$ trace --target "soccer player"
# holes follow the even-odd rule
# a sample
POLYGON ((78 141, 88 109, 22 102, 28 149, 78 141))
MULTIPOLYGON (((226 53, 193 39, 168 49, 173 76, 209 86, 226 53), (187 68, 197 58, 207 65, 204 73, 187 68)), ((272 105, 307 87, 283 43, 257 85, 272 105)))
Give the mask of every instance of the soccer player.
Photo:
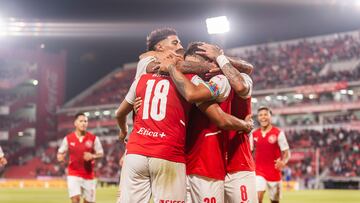
POLYGON ((5 157, 2 149, 0 145, 0 167, 2 167, 6 165, 7 163, 7 161, 5 157))
POLYGON ((272 125, 271 121, 272 111, 267 107, 263 106, 258 109, 258 113, 257 117, 260 127, 252 133, 253 144, 255 151, 256 175, 256 185, 258 193, 259 198, 259 202, 262 203, 264 193, 267 187, 269 192, 269 196, 272 203, 278 203, 280 199, 281 195, 281 172, 282 168, 286 165, 290 157, 290 152, 288 143, 284 132, 275 126, 272 125))
MULTIPOLYGON (((136 97, 142 97, 144 101, 135 117, 134 128, 130 136, 127 146, 127 154, 125 158, 123 179, 120 186, 121 190, 120 198, 117 202, 147 202, 152 194, 156 202, 177 201, 184 202, 186 194, 185 191, 185 156, 184 152, 185 146, 185 131, 187 124, 187 113, 190 106, 179 94, 173 82, 169 76, 157 74, 145 74, 133 83, 126 98, 120 105, 117 111, 117 120, 121 130, 120 134, 120 138, 124 138, 127 133, 126 116, 132 109, 132 105, 136 97)), ((244 122, 224 113, 217 104, 210 105, 204 110, 206 114, 213 114, 212 118, 221 126, 233 129, 243 129, 244 122)), ((203 82, 196 76, 191 76, 193 81, 198 80, 201 88, 197 93, 186 97, 186 101, 198 102, 204 98, 212 99, 214 95, 220 95, 220 93, 215 93, 203 82)), ((174 64, 174 62, 167 64, 174 64)))
MULTIPOLYGON (((216 202, 220 203, 224 201, 224 180, 226 172, 225 169, 224 144, 224 137, 222 129, 227 129, 220 126, 220 128, 213 124, 209 118, 200 111, 203 107, 202 104, 198 104, 198 108, 193 108, 190 113, 191 117, 189 124, 186 147, 186 151, 187 159, 186 163, 189 191, 188 202, 216 202)), ((186 98, 193 94, 198 94, 200 88, 196 87, 185 78, 177 68, 170 67, 169 70, 171 76, 181 94, 186 98)), ((209 59, 196 54, 204 43, 200 42, 196 42, 190 44, 186 52, 185 57, 185 61, 202 62, 209 59)), ((214 98, 224 112, 230 113, 232 95, 230 92, 222 96, 214 98)), ((217 80, 217 84, 214 88, 218 88, 228 87, 225 89, 230 90, 229 83, 225 76, 221 75, 212 77, 209 82, 210 86, 217 80)), ((248 132, 253 128, 249 128, 235 129, 248 132)), ((245 120, 251 120, 250 117, 245 120)))
POLYGON ((67 178, 68 188, 69 195, 72 203, 80 203, 81 195, 84 195, 84 203, 91 203, 95 202, 96 182, 94 172, 94 164, 96 159, 103 157, 104 152, 99 138, 89 132, 87 132, 88 120, 84 113, 77 113, 75 116, 74 127, 75 125, 75 131, 69 134, 64 138, 62 143, 58 151, 57 158, 60 163, 65 161, 66 152, 69 156, 68 174, 67 178))
MULTIPOLYGON (((242 202, 257 203, 258 201, 255 182, 255 167, 251 152, 248 132, 240 131, 228 131, 227 134, 225 149, 226 149, 226 174, 224 187, 225 191, 225 203, 235 203, 242 202)), ((213 45, 205 44, 200 47, 203 51, 196 52, 205 56, 212 60, 217 61, 223 74, 227 77, 235 93, 231 102, 231 114, 241 119, 244 119, 251 114, 251 95, 253 83, 251 79, 248 75, 252 72, 252 65, 242 60, 236 60, 229 57, 225 57, 219 47, 213 45)))

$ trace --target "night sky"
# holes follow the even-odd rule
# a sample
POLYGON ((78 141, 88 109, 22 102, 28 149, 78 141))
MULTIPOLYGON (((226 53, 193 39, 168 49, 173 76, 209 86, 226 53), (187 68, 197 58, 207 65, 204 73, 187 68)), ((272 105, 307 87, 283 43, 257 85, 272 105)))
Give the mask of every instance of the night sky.
POLYGON ((266 3, 262 0, 245 1, 239 0, 194 0, 190 1, 170 0, 81 0, 58 0, 54 1, 46 0, 0 0, 0 17, 5 18, 11 17, 43 21, 98 23, 120 23, 122 27, 110 36, 104 36, 88 37, 84 36, 70 37, 10 37, 6 39, 0 39, 0 43, 12 46, 22 46, 32 48, 44 43, 46 51, 55 52, 66 49, 68 56, 67 67, 66 100, 69 100, 114 69, 120 67, 125 63, 136 61, 139 54, 145 50, 145 43, 146 35, 153 29, 166 26, 176 28, 185 48, 190 41, 197 41, 218 42, 216 38, 208 36, 206 29, 205 18, 214 16, 227 15, 230 22, 230 32, 225 35, 226 41, 224 47, 229 48, 260 43, 291 39, 360 29, 360 6, 332 4, 298 3, 285 3, 287 0, 272 0, 279 3, 266 3))

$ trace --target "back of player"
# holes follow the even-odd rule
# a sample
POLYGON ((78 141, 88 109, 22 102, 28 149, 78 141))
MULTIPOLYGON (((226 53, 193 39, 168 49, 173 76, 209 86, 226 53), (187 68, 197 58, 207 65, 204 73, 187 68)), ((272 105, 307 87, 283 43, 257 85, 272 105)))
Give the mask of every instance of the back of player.
POLYGON ((130 90, 135 88, 136 97, 143 97, 143 102, 135 117, 134 126, 127 145, 127 153, 124 166, 125 180, 121 188, 121 202, 148 202, 152 193, 155 202, 166 202, 171 201, 184 202, 186 194, 185 189, 186 184, 185 177, 185 138, 187 119, 187 113, 190 106, 178 93, 170 77, 156 74, 146 74, 141 76, 138 80, 134 82, 130 90))
MULTIPOLYGON (((225 180, 225 202, 227 203, 244 202, 257 203, 258 200, 256 191, 255 180, 255 166, 250 147, 249 136, 247 133, 233 131, 229 131, 226 146, 227 151, 226 155, 227 161, 226 170, 227 168, 227 174, 225 180)), ((244 97, 240 97, 236 94, 233 98, 231 105, 232 105, 232 115, 233 115, 243 120, 247 115, 251 114, 251 99, 250 95, 244 97)))
MULTIPOLYGON (((189 184, 190 193, 192 202, 223 202, 224 196, 224 180, 226 172, 225 169, 224 142, 224 138, 223 131, 219 128, 203 113, 195 106, 190 112, 189 118, 190 116, 189 126, 187 134, 186 151, 186 168, 189 184)), ((227 99, 219 104, 219 105, 223 111, 230 114, 231 108, 231 101, 233 93, 232 90, 227 99)))

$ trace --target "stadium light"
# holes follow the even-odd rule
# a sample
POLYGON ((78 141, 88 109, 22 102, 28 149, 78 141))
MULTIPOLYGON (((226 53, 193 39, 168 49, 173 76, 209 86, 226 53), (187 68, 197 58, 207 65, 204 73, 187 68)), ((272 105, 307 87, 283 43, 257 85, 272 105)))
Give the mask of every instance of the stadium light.
POLYGON ((316 97, 316 95, 314 94, 310 94, 309 97, 309 99, 315 99, 316 97))
POLYGON ((84 115, 88 117, 90 114, 89 112, 85 112, 84 115))
POLYGON ((353 90, 349 90, 346 92, 350 95, 353 95, 354 93, 354 91, 353 90))
POLYGON ((253 103, 257 103, 258 102, 257 98, 251 98, 251 102, 253 103))
POLYGON ((34 79, 32 82, 34 86, 37 86, 38 84, 38 80, 34 79))
POLYGON ((296 99, 302 100, 303 98, 303 94, 295 94, 294 97, 296 99))
POLYGON ((101 114, 99 113, 101 112, 98 111, 94 112, 95 117, 96 116, 99 116, 101 114))
POLYGON ((341 91, 340 89, 340 93, 344 95, 347 94, 347 90, 346 89, 342 89, 341 91))
POLYGON ((102 114, 106 115, 110 115, 112 113, 108 110, 106 110, 102 112, 104 113, 102 114))
POLYGON ((20 137, 24 136, 24 134, 21 130, 19 133, 18 131, 18 136, 20 137))
POLYGON ((271 97, 270 96, 266 96, 265 99, 267 101, 271 101, 271 97))
POLYGON ((206 20, 207 30, 209 34, 219 34, 228 32, 230 29, 230 27, 229 22, 226 16, 218 16, 220 17, 207 18, 206 20))

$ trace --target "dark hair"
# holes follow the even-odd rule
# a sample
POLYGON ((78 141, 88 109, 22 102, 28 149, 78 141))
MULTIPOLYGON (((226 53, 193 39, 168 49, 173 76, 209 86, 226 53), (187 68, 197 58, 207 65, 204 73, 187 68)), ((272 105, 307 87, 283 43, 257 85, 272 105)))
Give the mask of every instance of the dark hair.
POLYGON ((184 57, 189 56, 199 56, 205 59, 206 60, 211 61, 210 59, 205 56, 197 54, 196 52, 198 51, 202 51, 204 50, 198 47, 202 45, 206 43, 205 42, 201 42, 199 41, 197 42, 191 42, 188 46, 186 51, 184 57))
POLYGON ((82 112, 78 112, 80 113, 76 113, 74 117, 74 121, 75 120, 79 117, 81 116, 85 116, 86 118, 86 115, 82 112))
POLYGON ((169 36, 173 35, 177 35, 177 33, 175 29, 171 28, 162 28, 154 30, 147 36, 147 50, 150 51, 154 51, 155 49, 155 45, 161 41, 165 39, 169 36))
POLYGON ((270 108, 266 106, 260 106, 257 111, 258 112, 260 112, 262 110, 267 110, 270 114, 271 116, 272 114, 272 112, 270 108))

